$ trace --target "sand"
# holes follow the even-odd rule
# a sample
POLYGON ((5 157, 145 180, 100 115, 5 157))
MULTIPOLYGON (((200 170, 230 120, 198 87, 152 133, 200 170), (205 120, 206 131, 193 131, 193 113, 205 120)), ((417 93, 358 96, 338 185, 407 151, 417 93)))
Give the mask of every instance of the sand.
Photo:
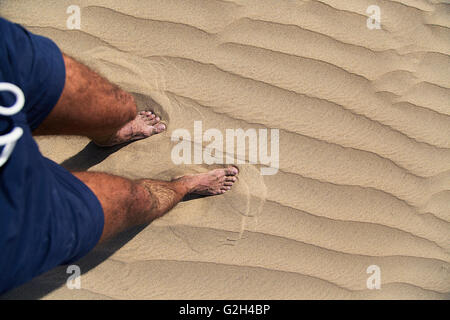
POLYGON ((152 108, 169 125, 166 133, 113 150, 98 149, 84 137, 40 137, 38 143, 43 154, 72 170, 102 171, 133 178, 159 178, 167 180, 184 173, 203 172, 211 168, 204 164, 176 165, 171 161, 172 132, 181 127, 192 132, 194 121, 201 120, 204 128, 280 129, 279 172, 274 175, 260 175, 260 165, 240 164, 240 178, 232 191, 222 196, 184 201, 164 217, 146 226, 132 230, 97 248, 76 264, 82 269, 81 290, 68 290, 66 266, 59 267, 7 294, 5 298, 57 299, 450 299, 450 9, 448 1, 430 0, 375 1, 381 9, 381 29, 369 30, 366 10, 374 1, 351 0, 248 0, 224 1, 220 0, 76 1, 81 9, 81 30, 68 30, 66 9, 73 1, 4 1, 0 3, 1 15, 53 40, 65 51, 137 97, 139 109, 152 108), (379 266, 381 289, 367 289, 367 268, 372 265, 379 266))

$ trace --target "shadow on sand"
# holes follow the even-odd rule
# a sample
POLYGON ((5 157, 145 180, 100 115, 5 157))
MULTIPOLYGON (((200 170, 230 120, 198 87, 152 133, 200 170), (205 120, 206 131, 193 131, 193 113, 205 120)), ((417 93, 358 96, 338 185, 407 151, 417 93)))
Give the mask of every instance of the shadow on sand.
MULTIPOLYGON (((71 274, 66 273, 67 267, 69 265, 62 265, 51 270, 23 285, 8 292, 0 297, 3 300, 17 299, 24 300, 32 300, 39 299, 66 284, 68 278, 71 274)), ((99 245, 95 248, 83 258, 73 263, 79 267, 81 271, 81 276, 104 261, 133 238, 147 226, 140 226, 126 231, 102 244, 99 245)))
MULTIPOLYGON (((61 265, 35 278, 31 281, 0 296, 0 300, 18 299, 25 300, 31 300, 40 299, 60 287, 65 285, 70 274, 66 273, 67 265, 61 265)), ((102 244, 98 245, 89 253, 81 259, 73 263, 80 267, 81 275, 86 273, 107 259, 144 229, 147 225, 136 227, 124 232, 102 244)), ((105 148, 99 147, 91 141, 86 147, 77 154, 61 163, 62 166, 70 171, 85 171, 106 159, 108 156, 126 146, 127 144, 105 148)), ((204 196, 188 195, 182 201, 192 200, 204 196)))
POLYGON ((61 165, 65 168, 70 171, 86 171, 90 168, 98 164, 104 160, 110 155, 116 152, 127 145, 132 142, 110 147, 100 147, 91 141, 78 153, 70 158, 62 162, 61 165))

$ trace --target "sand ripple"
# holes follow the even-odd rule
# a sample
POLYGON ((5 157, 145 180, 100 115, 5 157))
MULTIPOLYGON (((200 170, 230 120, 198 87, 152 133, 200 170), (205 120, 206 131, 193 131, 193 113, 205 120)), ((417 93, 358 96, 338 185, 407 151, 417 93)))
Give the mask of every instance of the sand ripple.
POLYGON ((78 1, 82 10, 82 30, 67 30, 65 10, 71 1, 39 1, 27 1, 1 1, 0 11, 2 15, 55 40, 66 53, 71 54, 135 95, 141 108, 151 106, 170 124, 168 134, 132 144, 107 157, 85 148, 87 141, 81 138, 40 138, 39 143, 44 154, 66 165, 124 175, 133 178, 149 177, 167 179, 182 173, 207 170, 206 166, 177 167, 170 161, 170 133, 177 128, 192 130, 194 120, 202 120, 204 128, 280 128, 280 171, 274 176, 260 176, 257 166, 242 165, 240 179, 233 191, 224 196, 183 202, 168 215, 129 237, 124 236, 95 251, 80 262, 83 271, 83 290, 72 292, 64 287, 65 270, 59 267, 9 295, 10 297, 155 299, 238 298, 293 298, 346 299, 359 298, 450 299, 450 53, 448 6, 445 1, 399 0, 381 2, 383 30, 368 30, 365 9, 372 3, 364 0, 277 1, 273 0, 151 0, 143 7, 141 1, 78 1), (382 290, 367 290, 368 265, 381 267, 382 290))

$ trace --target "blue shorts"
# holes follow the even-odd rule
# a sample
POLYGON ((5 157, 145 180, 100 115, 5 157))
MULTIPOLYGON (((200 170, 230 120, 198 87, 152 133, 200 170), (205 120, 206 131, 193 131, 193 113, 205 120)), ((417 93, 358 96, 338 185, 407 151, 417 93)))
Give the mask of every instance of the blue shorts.
MULTIPOLYGON (((45 118, 56 104, 62 92, 65 82, 65 67, 61 51, 50 39, 30 33, 20 26, 0 18, 0 83, 5 82, 18 86, 24 92, 25 104, 21 111, 13 116, 0 115, 0 138, 16 127, 22 128, 23 132, 8 160, 0 168, 0 293, 7 291, 58 265, 71 263, 86 254, 97 244, 103 231, 104 221, 103 210, 97 198, 89 188, 72 174, 57 164, 41 155, 37 145, 32 136, 32 132, 45 118)), ((9 91, 0 91, 0 106, 10 107, 15 103, 15 96, 9 91)), ((0 154, 5 147, 0 146, 0 154)))

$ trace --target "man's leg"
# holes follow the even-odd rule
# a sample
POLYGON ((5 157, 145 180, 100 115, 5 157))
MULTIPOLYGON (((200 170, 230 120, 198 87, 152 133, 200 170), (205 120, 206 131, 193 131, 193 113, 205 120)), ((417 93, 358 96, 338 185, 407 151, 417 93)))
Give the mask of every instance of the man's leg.
MULTIPOLYGON (((65 134, 70 135, 83 135, 89 137, 99 145, 112 145, 132 140, 141 139, 165 130, 165 126, 160 122, 159 117, 149 112, 137 114, 135 101, 131 95, 101 77, 87 67, 69 57, 64 55, 64 60, 66 68, 66 81, 63 92, 57 104, 50 114, 33 133, 39 135, 65 134)), ((104 229, 101 237, 101 241, 111 237, 120 232, 133 226, 148 223, 166 213, 178 203, 186 194, 191 193, 210 195, 222 194, 229 190, 235 181, 238 171, 234 166, 224 169, 218 169, 202 174, 185 176, 170 182, 147 179, 135 181, 116 176, 103 173, 87 172, 77 172, 73 173, 91 189, 101 203, 104 213, 104 229)))
POLYGON ((237 178, 238 171, 234 166, 223 169, 216 169, 207 173, 185 176, 169 182, 148 179, 136 180, 131 180, 103 173, 87 172, 73 173, 92 190, 99 200, 103 208, 105 220, 104 228, 100 241, 101 242, 131 227, 149 223, 153 220, 162 216, 177 204, 187 194, 192 193, 208 195, 222 194, 229 190, 237 178))
POLYGON ((86 66, 63 54, 66 71, 66 79, 64 89, 56 105, 47 117, 32 134, 39 135, 54 135, 58 134, 75 135, 83 135, 88 137, 98 144, 107 146, 144 138, 163 131, 165 127, 157 116, 150 111, 137 113, 137 108, 133 96, 106 80, 86 66))

